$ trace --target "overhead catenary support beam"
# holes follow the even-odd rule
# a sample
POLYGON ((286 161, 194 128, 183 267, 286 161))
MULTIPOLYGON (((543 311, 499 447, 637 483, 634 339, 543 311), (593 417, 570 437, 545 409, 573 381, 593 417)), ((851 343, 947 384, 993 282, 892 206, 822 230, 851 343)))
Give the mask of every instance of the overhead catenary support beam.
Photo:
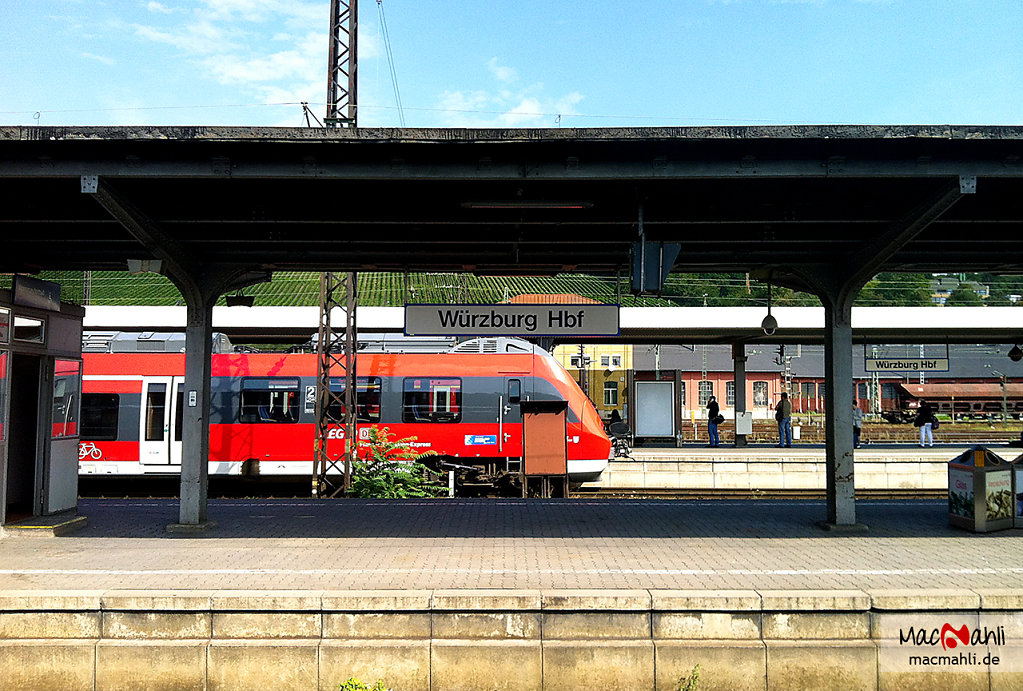
POLYGON ((82 192, 91 195, 141 244, 145 251, 163 262, 162 271, 176 286, 185 300, 186 307, 184 399, 182 413, 182 460, 180 488, 179 522, 169 528, 190 530, 207 528, 213 525, 208 519, 208 481, 210 394, 212 343, 212 309, 218 298, 225 292, 269 280, 269 272, 237 266, 203 265, 195 259, 145 214, 96 176, 82 176, 82 192))
POLYGON ((975 179, 961 178, 942 185, 932 194, 890 224, 886 232, 832 264, 799 268, 794 272, 821 300, 825 309, 825 374, 828 390, 825 398, 827 517, 821 526, 830 529, 865 529, 856 521, 852 409, 853 403, 852 350, 852 304, 862 288, 899 249, 919 235, 928 225, 943 214, 964 195, 975 192, 975 179))

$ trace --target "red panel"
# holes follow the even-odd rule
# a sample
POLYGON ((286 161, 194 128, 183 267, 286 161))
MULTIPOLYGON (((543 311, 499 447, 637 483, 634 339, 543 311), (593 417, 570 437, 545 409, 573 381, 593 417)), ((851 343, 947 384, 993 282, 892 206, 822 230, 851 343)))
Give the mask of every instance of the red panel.
POLYGON ((148 353, 89 353, 83 355, 84 373, 88 375, 123 375, 156 376, 184 376, 185 358, 184 354, 148 353))
POLYGON ((82 393, 141 393, 142 389, 142 380, 90 380, 83 380, 82 387, 82 393))
POLYGON ((139 462, 139 443, 135 441, 84 441, 79 443, 79 462, 98 461, 116 461, 139 462))

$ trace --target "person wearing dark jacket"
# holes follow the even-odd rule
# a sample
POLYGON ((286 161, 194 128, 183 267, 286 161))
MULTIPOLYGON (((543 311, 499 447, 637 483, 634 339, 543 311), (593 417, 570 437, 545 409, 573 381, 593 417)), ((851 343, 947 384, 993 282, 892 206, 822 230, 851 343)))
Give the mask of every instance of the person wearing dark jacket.
POLYGON ((933 447, 933 424, 936 420, 933 410, 929 404, 922 401, 913 425, 920 429, 920 447, 924 447, 926 442, 927 446, 933 447))
POLYGON ((709 447, 719 447, 719 439, 717 419, 719 415, 719 406, 714 396, 710 396, 708 402, 707 408, 708 420, 708 433, 710 442, 709 447))

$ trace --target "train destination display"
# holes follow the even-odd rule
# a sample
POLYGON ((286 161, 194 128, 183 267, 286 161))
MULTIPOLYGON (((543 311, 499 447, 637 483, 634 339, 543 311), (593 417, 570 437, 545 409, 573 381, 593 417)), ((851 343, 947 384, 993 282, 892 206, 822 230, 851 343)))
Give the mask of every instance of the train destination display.
POLYGON ((487 305, 467 304, 407 304, 405 308, 405 334, 411 336, 522 336, 572 336, 619 335, 619 307, 615 305, 589 304, 556 305, 548 304, 487 305))

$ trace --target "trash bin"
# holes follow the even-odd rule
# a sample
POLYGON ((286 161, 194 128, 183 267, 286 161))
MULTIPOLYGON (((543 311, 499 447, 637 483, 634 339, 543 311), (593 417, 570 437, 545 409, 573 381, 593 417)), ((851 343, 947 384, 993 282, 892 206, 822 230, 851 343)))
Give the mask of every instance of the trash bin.
POLYGON ((1013 489, 1013 465, 984 447, 976 446, 951 460, 948 465, 949 524, 976 532, 989 532, 1013 527, 1016 510, 1016 504, 1013 489))

